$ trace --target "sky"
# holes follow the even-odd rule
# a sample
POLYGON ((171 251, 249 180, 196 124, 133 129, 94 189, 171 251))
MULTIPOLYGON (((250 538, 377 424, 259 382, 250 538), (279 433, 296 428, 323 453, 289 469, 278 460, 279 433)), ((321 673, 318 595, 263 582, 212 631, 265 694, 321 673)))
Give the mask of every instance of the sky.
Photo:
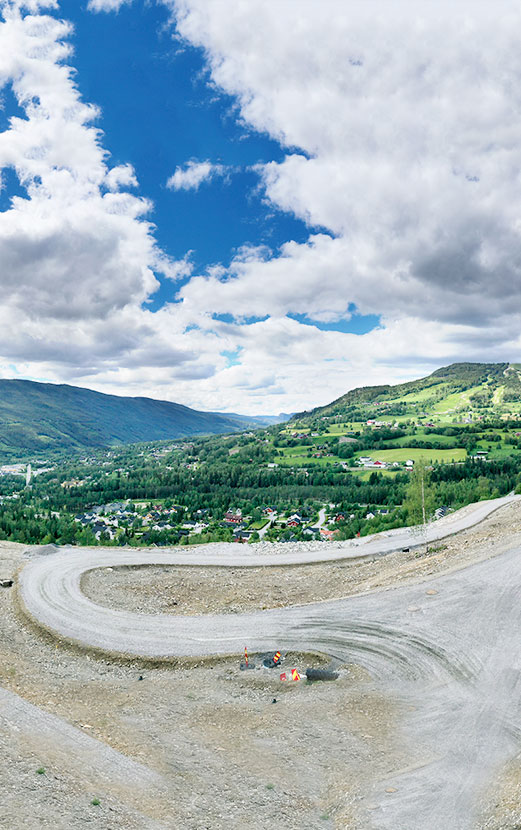
POLYGON ((401 0, 210 0, 0 0, 0 376, 78 385, 114 394, 151 396, 207 410, 263 414, 299 411, 330 402, 352 387, 418 378, 451 361, 521 361, 521 221, 518 207, 521 181, 521 13, 516 2, 401 0))

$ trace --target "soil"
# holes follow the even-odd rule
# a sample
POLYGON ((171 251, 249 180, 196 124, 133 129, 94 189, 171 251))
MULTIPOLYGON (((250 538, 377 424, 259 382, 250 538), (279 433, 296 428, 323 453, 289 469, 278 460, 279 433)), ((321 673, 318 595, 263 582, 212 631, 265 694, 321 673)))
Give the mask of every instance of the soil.
POLYGON ((113 608, 148 614, 164 613, 169 614, 239 613, 247 611, 323 601, 402 584, 455 568, 464 567, 490 554, 490 541, 495 540, 493 555, 516 544, 521 528, 521 511, 517 504, 511 504, 498 511, 476 527, 430 546, 412 550, 408 553, 396 552, 377 559, 339 562, 299 566, 244 568, 149 566, 112 568, 89 571, 82 579, 82 591, 98 604, 113 608))
MULTIPOLYGON (((116 789, 109 780, 94 785, 78 763, 66 763, 63 755, 38 741, 20 743, 15 730, 0 727, 1 827, 14 830, 52 827, 61 830, 87 826, 97 830, 151 830, 245 828, 299 827, 368 830, 371 826, 371 796, 385 791, 390 774, 418 762, 420 748, 409 745, 402 735, 403 702, 388 693, 359 665, 341 666, 339 680, 329 683, 281 682, 278 670, 240 671, 241 654, 234 660, 203 661, 190 667, 110 661, 71 650, 33 628, 15 611, 12 588, 0 589, 0 685, 163 776, 165 791, 150 799, 116 789)), ((374 561, 282 568, 151 568, 100 570, 86 575, 84 589, 97 603, 147 613, 236 613, 245 610, 324 600, 406 583, 472 563, 490 555, 490 540, 496 539, 494 554, 520 543, 521 520, 513 504, 494 514, 478 527, 438 544, 435 550, 393 554, 374 561)), ((482 816, 475 830, 514 830, 521 825, 521 766, 515 758, 483 795, 482 816)), ((0 547, 1 574, 13 574, 21 562, 25 546, 2 543, 0 547)), ((305 670, 312 658, 286 654, 283 668, 305 670)))

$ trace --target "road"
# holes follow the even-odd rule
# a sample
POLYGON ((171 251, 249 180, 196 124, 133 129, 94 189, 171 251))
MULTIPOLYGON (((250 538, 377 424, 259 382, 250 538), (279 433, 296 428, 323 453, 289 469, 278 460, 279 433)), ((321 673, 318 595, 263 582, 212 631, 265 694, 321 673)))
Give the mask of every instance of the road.
POLYGON ((326 518, 326 509, 322 507, 319 511, 319 517, 317 522, 314 527, 322 527, 325 522, 326 518))
MULTIPOLYGON (((239 546, 201 548, 191 554, 114 550, 66 551, 32 560, 20 573, 19 599, 29 614, 48 630, 84 645, 115 653, 158 657, 238 653, 246 643, 252 653, 272 648, 321 651, 343 662, 356 662, 369 670, 376 684, 408 713, 401 726, 412 751, 409 769, 391 775, 383 787, 371 794, 367 826, 379 830, 470 830, 479 793, 494 771, 520 751, 521 739, 521 547, 429 582, 330 602, 237 615, 175 616, 147 616, 99 607, 83 595, 80 584, 82 574, 93 568, 143 564, 268 565, 356 556, 387 552, 419 539, 413 532, 400 530, 359 545, 324 549, 322 556, 314 552, 261 556, 239 546)), ((424 540, 430 541, 469 526, 516 496, 475 506, 427 528, 424 540)))

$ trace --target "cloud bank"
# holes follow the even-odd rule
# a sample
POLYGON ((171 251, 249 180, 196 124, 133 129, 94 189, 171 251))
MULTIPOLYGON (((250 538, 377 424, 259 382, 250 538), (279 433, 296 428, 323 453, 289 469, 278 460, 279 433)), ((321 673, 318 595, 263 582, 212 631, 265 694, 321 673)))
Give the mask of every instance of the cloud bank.
MULTIPOLYGON (((44 12, 55 3, 4 3, 4 22, 0 24, 0 86, 10 84, 24 115, 12 117, 7 131, 0 133, 0 168, 13 168, 27 193, 0 215, 0 254, 3 300, 0 312, 0 351, 4 367, 14 361, 25 374, 71 380, 100 388, 153 394, 195 405, 249 411, 280 411, 329 401, 356 384, 401 380, 453 360, 521 359, 521 231, 517 208, 521 165, 521 59, 518 46, 521 16, 514 4, 426 4, 362 4, 223 0, 167 0, 177 36, 205 52, 211 83, 237 101, 237 115, 249 129, 268 134, 285 147, 285 159, 257 167, 267 204, 309 223, 309 239, 302 244, 290 239, 276 252, 243 247, 226 267, 218 265, 183 282, 175 300, 152 315, 145 305, 157 288, 157 274, 174 281, 191 275, 188 261, 171 262, 157 246, 150 218, 151 205, 140 193, 131 163, 110 168, 95 106, 82 101, 71 69, 63 62, 68 56, 69 26, 44 12), (360 313, 381 315, 382 325, 363 337, 301 325, 289 313, 330 324, 349 319, 354 305, 360 313), (225 354, 239 350, 241 363, 230 366, 225 354)), ((223 171, 208 161, 191 161, 175 170, 167 185, 175 190, 194 189, 223 171)), ((118 10, 120 0, 91 0, 92 11, 118 10)))

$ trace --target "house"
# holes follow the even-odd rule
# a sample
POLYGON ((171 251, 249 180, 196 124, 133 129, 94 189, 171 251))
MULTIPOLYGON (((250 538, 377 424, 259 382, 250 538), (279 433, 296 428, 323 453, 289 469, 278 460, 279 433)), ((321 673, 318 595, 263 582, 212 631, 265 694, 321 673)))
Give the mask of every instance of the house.
POLYGON ((387 466, 386 462, 377 460, 373 464, 374 467, 379 468, 384 468, 387 466))
POLYGON ((320 537, 326 540, 331 540, 337 535, 338 531, 333 530, 325 528, 320 528, 320 537))
POLYGON ((302 517, 297 514, 294 514, 288 518, 286 524, 287 527, 299 527, 302 523, 302 517))
MULTIPOLYGON (((226 520, 219 523, 221 527, 224 527, 228 529, 233 529, 234 531, 240 529, 244 527, 244 523, 237 524, 236 522, 226 521, 226 520)), ((186 530, 187 534, 190 531, 186 530)))
POLYGON ((346 516, 344 512, 339 512, 335 517, 335 522, 345 521, 346 516))
POLYGON ((109 526, 102 524, 94 524, 92 527, 92 531, 97 540, 99 541, 103 533, 107 534, 110 540, 113 540, 116 534, 114 530, 109 526))
POLYGON ((373 512, 369 512, 365 515, 365 519, 368 520, 370 520, 375 518, 375 514, 373 512))
POLYGON ((233 524, 240 524, 242 521, 242 512, 240 509, 235 512, 229 511, 226 513, 224 518, 226 523, 233 524))

